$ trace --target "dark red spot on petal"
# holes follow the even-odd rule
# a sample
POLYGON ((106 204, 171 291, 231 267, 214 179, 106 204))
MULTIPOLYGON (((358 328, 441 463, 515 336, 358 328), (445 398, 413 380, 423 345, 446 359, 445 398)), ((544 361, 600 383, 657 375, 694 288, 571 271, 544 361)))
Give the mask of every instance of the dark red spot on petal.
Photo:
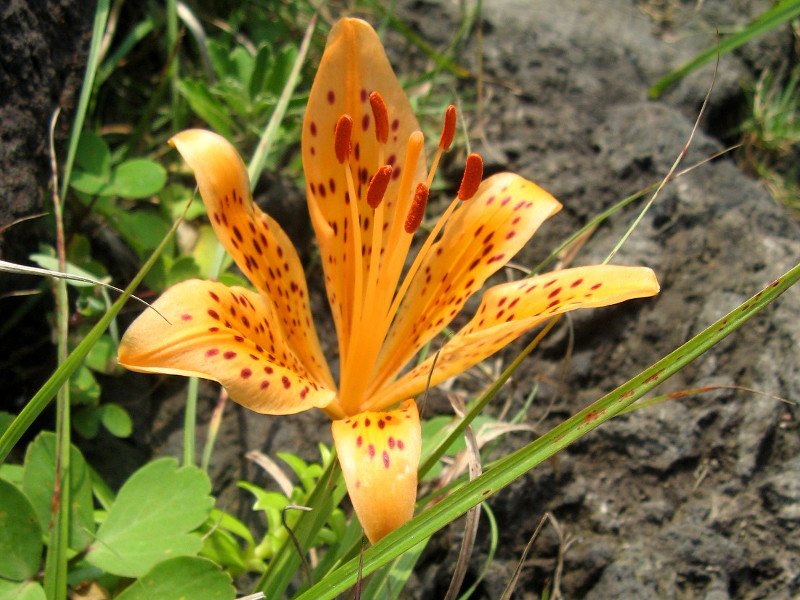
POLYGON ((388 453, 385 449, 382 454, 383 462, 385 468, 388 469, 390 465, 390 458, 388 453))
POLYGON ((219 355, 219 350, 217 349, 210 349, 206 351, 206 357, 210 357, 209 358, 217 355, 218 353, 219 355))
POLYGON ((252 370, 248 368, 243 368, 240 374, 243 379, 248 379, 252 374, 252 370))
POLYGON ((232 351, 226 351, 223 355, 224 358, 228 360, 232 359, 236 357, 236 353, 232 351))
POLYGON ((291 384, 289 379, 287 376, 283 376, 281 381, 285 389, 289 389, 291 384))

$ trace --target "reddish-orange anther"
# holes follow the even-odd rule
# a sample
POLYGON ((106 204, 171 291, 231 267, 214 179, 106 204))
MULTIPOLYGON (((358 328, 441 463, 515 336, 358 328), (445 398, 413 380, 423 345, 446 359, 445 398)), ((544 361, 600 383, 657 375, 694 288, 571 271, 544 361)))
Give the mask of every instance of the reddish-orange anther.
POLYGON ((456 126, 456 108, 451 103, 446 110, 444 125, 440 139, 439 146, 445 150, 449 150, 451 144, 454 138, 456 126))
POLYGON ((410 234, 414 232, 420 225, 425 212, 429 191, 427 187, 424 183, 419 183, 416 188, 415 195, 408 212, 404 226, 405 231, 410 234))
POLYGON ((458 196, 459 200, 464 201, 473 197, 477 191, 482 179, 483 171, 483 162, 481 156, 475 153, 470 153, 467 158, 464 173, 460 187, 458 191, 458 196))
POLYGON ((349 158, 351 147, 351 136, 353 124, 353 120, 350 115, 344 114, 338 118, 335 128, 335 135, 334 144, 336 157, 339 163, 342 163, 349 158))
POLYGON ((371 179, 367 191, 367 202, 370 207, 374 209, 380 204, 384 196, 392 174, 393 168, 387 164, 378 169, 371 179))
POLYGON ((378 91, 374 91, 370 94, 369 99, 375 121, 376 137, 379 143, 387 143, 389 134, 389 127, 388 110, 386 104, 381 95, 378 91))

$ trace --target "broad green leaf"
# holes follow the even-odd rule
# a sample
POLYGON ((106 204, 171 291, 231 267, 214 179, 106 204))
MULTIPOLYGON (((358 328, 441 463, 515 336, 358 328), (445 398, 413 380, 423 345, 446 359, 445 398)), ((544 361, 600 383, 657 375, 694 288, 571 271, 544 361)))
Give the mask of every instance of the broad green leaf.
POLYGON ((115 600, 232 600, 236 595, 229 575, 220 570, 216 564, 206 558, 181 556, 166 560, 158 564, 119 595, 115 600))
POLYGON ((101 408, 98 406, 90 405, 82 408, 74 412, 72 416, 72 425, 77 432, 83 437, 87 439, 92 439, 96 437, 99 430, 101 408))
POLYGON ((122 407, 114 403, 107 403, 100 407, 101 414, 100 418, 103 425, 113 436, 120 438, 125 438, 131 435, 132 431, 132 420, 128 412, 122 407))
POLYGON ((88 130, 82 132, 79 139, 75 159, 75 164, 80 170, 89 174, 108 177, 111 169, 111 153, 108 145, 102 137, 96 133, 88 130))
POLYGON ((161 216, 154 212, 139 210, 131 213, 119 211, 111 217, 117 229, 129 244, 140 254, 155 248, 161 241, 169 229, 169 224, 164 221, 161 216))
POLYGON ((83 363, 70 378, 70 391, 72 395, 71 400, 72 404, 78 405, 83 404, 96 404, 100 396, 101 392, 99 384, 89 368, 83 363))
POLYGON ((0 465, 0 478, 19 487, 22 485, 23 469, 22 465, 4 463, 0 465))
POLYGON ((6 580, 0 579, 0 600, 46 600, 46 596, 44 590, 38 582, 34 581, 11 582, 6 580))
MULTIPOLYGON (((56 435, 51 432, 41 432, 28 447, 25 458, 23 477, 23 490, 31 502, 41 523, 45 526, 50 523, 53 500, 53 489, 56 472, 56 435)), ((83 550, 93 538, 95 528, 90 475, 85 461, 79 450, 73 444, 70 455, 70 534, 68 542, 69 547, 77 552, 83 550)))
POLYGON ((106 374, 111 374, 115 372, 117 364, 116 357, 116 345, 110 335, 103 334, 87 355, 84 363, 91 369, 106 374))
POLYGON ((148 159, 132 159, 124 162, 114 169, 111 179, 113 186, 113 193, 124 198, 146 198, 157 194, 164 186, 166 182, 166 171, 160 164, 148 159))
POLYGON ((96 542, 92 544, 87 555, 87 561, 108 572, 128 577, 140 577, 160 561, 170 557, 194 554, 202 547, 201 537, 190 533, 206 519, 213 503, 209 494, 211 487, 208 477, 202 470, 192 466, 179 467, 174 458, 165 458, 147 464, 132 475, 122 487, 104 522, 97 531, 96 542))
POLYGON ((33 506, 23 493, 12 484, 0 479, 0 577, 17 581, 32 577, 39 569, 43 547, 41 526, 33 506))
POLYGON ((113 193, 113 187, 111 183, 110 174, 104 174, 100 175, 89 173, 82 171, 75 171, 72 176, 70 183, 71 187, 80 192, 93 196, 105 196, 113 193))

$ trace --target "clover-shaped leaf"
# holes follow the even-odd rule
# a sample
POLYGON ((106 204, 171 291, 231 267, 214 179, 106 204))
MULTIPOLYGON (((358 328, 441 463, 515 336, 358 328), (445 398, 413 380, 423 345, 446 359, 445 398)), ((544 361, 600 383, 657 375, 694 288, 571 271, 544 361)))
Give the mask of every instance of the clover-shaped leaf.
MULTIPOLYGON (((200 537, 190 533, 206 519, 214 501, 209 495, 211 486, 206 473, 192 466, 178 467, 176 459, 166 458, 149 463, 134 473, 122 487, 104 522, 97 531, 96 540, 91 546, 86 558, 90 563, 110 573, 130 577, 140 577, 162 560, 177 556, 194 554, 203 546, 200 537)), ((163 597, 158 594, 152 597, 163 597)))
POLYGON ((157 564, 142 577, 126 589, 116 600, 151 600, 155 598, 162 600, 184 600, 188 598, 195 600, 232 600, 236 595, 229 576, 210 560, 198 557, 181 556, 168 559, 157 564))
POLYGON ((36 573, 40 565, 42 549, 42 530, 34 508, 25 495, 12 484, 0 478, 0 577, 16 580, 22 580, 30 577, 36 573))
MULTIPOLYGON (((50 523, 53 504, 54 486, 56 475, 56 435, 52 432, 41 432, 28 447, 26 452, 23 476, 23 489, 33 506, 40 522, 46 526, 50 523)), ((83 456, 75 446, 71 446, 70 459, 70 522, 68 543, 70 548, 77 551, 83 550, 93 538, 95 528, 92 495, 92 486, 89 470, 83 456)))

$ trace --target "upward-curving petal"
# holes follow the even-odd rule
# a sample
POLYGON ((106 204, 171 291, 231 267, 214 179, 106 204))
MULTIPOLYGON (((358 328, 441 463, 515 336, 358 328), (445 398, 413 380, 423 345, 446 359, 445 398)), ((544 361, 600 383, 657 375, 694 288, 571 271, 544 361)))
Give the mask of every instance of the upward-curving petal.
POLYGON ((249 179, 244 163, 232 145, 222 137, 209 131, 194 129, 178 133, 171 140, 195 174, 200 192, 217 237, 255 287, 270 300, 278 317, 273 327, 279 327, 292 351, 303 363, 314 378, 332 388, 334 383, 323 355, 311 315, 304 272, 294 246, 277 222, 259 209, 252 200, 249 179))
POLYGON ((441 239, 430 248, 405 297, 382 350, 374 388, 391 378, 413 357, 420 348, 451 322, 472 293, 480 289, 488 278, 506 264, 528 241, 544 220, 562 208, 552 196, 535 184, 513 173, 501 173, 486 179, 479 188, 475 196, 460 207, 446 227, 441 239))
POLYGON ((372 251, 373 229, 378 226, 380 232, 381 256, 390 251, 386 249, 391 224, 396 217, 404 220, 410 196, 397 197, 406 169, 411 169, 410 190, 413 182, 425 180, 426 175, 424 154, 409 165, 404 164, 408 139, 419 127, 408 100, 393 71, 378 36, 368 24, 358 19, 345 18, 336 23, 331 32, 312 87, 304 119, 302 135, 302 153, 309 209, 321 251, 327 291, 339 334, 346 348, 354 305, 355 251, 364 256, 360 276, 364 277, 372 251), (351 151, 345 163, 350 169, 357 198, 361 244, 357 250, 353 244, 354 234, 345 166, 338 161, 335 150, 334 133, 336 122, 344 113, 352 117, 351 151), (378 222, 376 212, 366 202, 368 184, 375 173, 384 163, 393 167, 378 222), (369 99, 374 90, 381 94, 388 110, 389 135, 385 145, 376 140, 375 121, 369 99))
MULTIPOLYGON (((475 315, 439 352, 430 381, 432 386, 467 369, 500 349, 531 328, 555 315, 581 308, 608 306, 631 299, 652 296, 658 293, 659 285, 652 270, 648 268, 607 265, 598 265, 567 269, 495 286, 487 290, 475 315)), ((373 397, 370 407, 376 409, 391 405, 404 398, 413 396, 425 389, 433 362, 433 356, 392 383, 387 385, 373 397)))
POLYGON ((218 282, 189 280, 169 288, 153 305, 154 310, 146 309, 126 331, 120 343, 118 357, 121 364, 130 370, 201 377, 222 383, 234 401, 254 411, 269 414, 293 414, 314 407, 325 408, 335 397, 335 392, 308 370, 300 358, 293 353, 277 324, 280 317, 266 298, 240 287, 228 287, 218 282))

